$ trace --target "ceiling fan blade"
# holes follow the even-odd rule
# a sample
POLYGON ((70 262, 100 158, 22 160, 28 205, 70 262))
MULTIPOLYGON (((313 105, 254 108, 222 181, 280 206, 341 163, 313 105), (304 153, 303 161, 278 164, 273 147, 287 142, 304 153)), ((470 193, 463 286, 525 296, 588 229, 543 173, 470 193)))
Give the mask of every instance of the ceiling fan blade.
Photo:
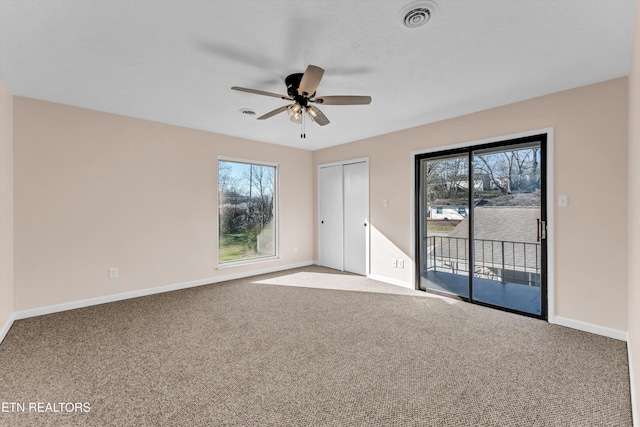
POLYGON ((257 118, 257 120, 263 120, 269 118, 282 112, 286 111, 289 106, 287 105, 285 105, 267 113, 257 118))
POLYGON ((293 100, 290 97, 270 92, 240 87, 234 86, 230 89, 245 92, 262 95, 274 97, 287 100, 293 100))
POLYGON ((323 76, 324 72, 325 71, 321 68, 313 65, 309 65, 306 70, 301 79, 298 89, 298 94, 302 95, 306 93, 307 96, 313 95, 315 92, 323 76))
POLYGON ((371 103, 372 98, 369 96, 346 96, 340 95, 338 96, 327 96, 319 98, 312 100, 312 102, 327 105, 366 105, 371 103))
POLYGON ((322 126, 326 125, 330 123, 329 119, 316 107, 314 106, 307 106, 306 109, 307 113, 312 120, 322 126))

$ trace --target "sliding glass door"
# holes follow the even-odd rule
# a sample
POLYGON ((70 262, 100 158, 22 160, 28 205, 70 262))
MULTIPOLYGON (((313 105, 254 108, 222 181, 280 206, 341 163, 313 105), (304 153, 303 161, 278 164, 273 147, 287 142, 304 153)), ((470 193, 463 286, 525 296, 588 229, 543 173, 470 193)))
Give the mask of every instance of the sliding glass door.
POLYGON ((416 156, 417 210, 418 255, 419 289, 460 297, 471 302, 487 305, 546 319, 546 243, 545 158, 546 134, 498 143, 416 156))
POLYGON ((469 164, 468 153, 452 153, 422 160, 420 169, 422 175, 423 191, 421 216, 423 219, 420 223, 421 229, 421 259, 423 267, 421 289, 448 293, 463 297, 469 297, 469 228, 465 220, 469 214, 469 197, 468 186, 469 164))

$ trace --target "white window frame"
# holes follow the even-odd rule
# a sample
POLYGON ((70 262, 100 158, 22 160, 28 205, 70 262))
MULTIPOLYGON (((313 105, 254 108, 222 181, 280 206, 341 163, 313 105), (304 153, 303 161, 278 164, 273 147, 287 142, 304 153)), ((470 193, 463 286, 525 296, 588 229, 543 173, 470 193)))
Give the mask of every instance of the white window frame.
POLYGON ((280 166, 278 163, 274 163, 248 159, 223 156, 218 156, 216 163, 216 188, 215 186, 216 197, 216 269, 223 269, 240 266, 274 261, 280 259, 279 212, 279 170, 280 166), (220 262, 219 256, 220 244, 220 219, 219 166, 219 161, 238 163, 250 165, 274 167, 274 198, 273 202, 274 216, 274 237, 275 253, 271 256, 259 257, 234 261, 220 262))

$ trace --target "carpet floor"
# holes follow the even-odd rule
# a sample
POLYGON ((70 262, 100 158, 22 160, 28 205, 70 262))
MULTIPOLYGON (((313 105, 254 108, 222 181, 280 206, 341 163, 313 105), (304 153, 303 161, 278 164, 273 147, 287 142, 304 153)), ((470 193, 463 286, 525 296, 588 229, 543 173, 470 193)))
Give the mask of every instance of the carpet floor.
POLYGON ((406 289, 318 267, 309 267, 101 305, 16 321, 0 347, 0 426, 470 426, 631 426, 629 378, 626 343, 524 317, 406 289))

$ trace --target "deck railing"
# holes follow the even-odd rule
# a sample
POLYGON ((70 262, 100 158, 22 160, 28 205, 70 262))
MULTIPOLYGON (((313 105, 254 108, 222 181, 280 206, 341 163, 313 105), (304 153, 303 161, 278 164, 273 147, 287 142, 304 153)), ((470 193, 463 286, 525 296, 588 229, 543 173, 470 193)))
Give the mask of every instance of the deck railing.
MULTIPOLYGON (((540 286, 540 272, 541 248, 540 243, 521 242, 481 239, 474 239, 474 262, 473 275, 477 277, 503 282, 519 283, 531 286, 540 286)), ((425 241, 426 247, 425 271, 446 271, 454 274, 469 275, 469 238, 438 236, 428 236, 425 241)))

